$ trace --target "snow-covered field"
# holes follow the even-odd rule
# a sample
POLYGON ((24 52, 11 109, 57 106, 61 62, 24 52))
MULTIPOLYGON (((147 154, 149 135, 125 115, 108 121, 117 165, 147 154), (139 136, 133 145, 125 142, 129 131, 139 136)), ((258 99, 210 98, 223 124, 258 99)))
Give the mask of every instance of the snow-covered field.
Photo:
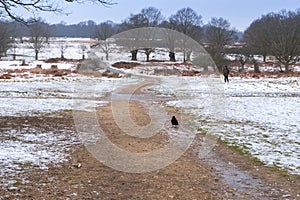
POLYGON ((162 78, 162 85, 174 85, 176 86, 166 88, 158 86, 153 89, 162 94, 175 95, 179 98, 174 101, 170 101, 167 105, 182 108, 184 112, 188 112, 197 116, 196 125, 201 129, 216 135, 230 145, 236 146, 255 157, 267 165, 280 167, 296 174, 300 174, 300 109, 300 78, 262 79, 242 79, 236 78, 231 80, 230 84, 225 84, 220 80, 200 78, 191 78, 188 80, 185 78, 181 80, 177 77, 162 78), (185 99, 183 96, 190 97, 185 99))
MULTIPOLYGON (((248 79, 232 78, 229 84, 224 84, 221 77, 214 76, 208 77, 198 77, 156 76, 160 84, 150 88, 160 95, 169 95, 175 99, 166 103, 167 105, 179 107, 184 111, 195 116, 195 124, 200 130, 215 134, 230 145, 234 145, 257 158, 267 165, 276 166, 286 169, 295 174, 300 174, 300 114, 299 110, 300 104, 300 78, 284 78, 272 79, 268 78, 254 79, 248 79)), ((93 110, 95 105, 102 105, 108 102, 100 100, 105 94, 125 85, 134 84, 142 80, 138 78, 126 78, 114 79, 85 77, 77 74, 63 77, 50 77, 39 75, 34 75, 30 78, 15 77, 8 80, 0 80, 0 123, 4 122, 6 118, 56 116, 56 112, 62 111, 81 110, 89 111, 93 110), (91 86, 92 91, 85 90, 84 86, 91 86)), ((0 127, 0 175, 3 181, 0 182, 0 187, 15 184, 15 178, 11 178, 21 173, 24 167, 36 166, 45 169, 49 163, 55 164, 65 161, 67 157, 64 152, 66 146, 79 142, 76 132, 68 127, 55 127, 50 130, 36 127, 30 127, 27 123, 17 125, 13 120, 10 125, 15 128, 0 127), (65 134, 56 134, 63 130, 65 134)), ((60 57, 60 45, 67 43, 68 47, 64 57, 80 59, 82 55, 82 44, 87 46, 86 53, 92 41, 85 39, 56 39, 54 44, 49 44, 40 55, 41 59, 60 57)), ((38 64, 42 64, 43 69, 50 68, 51 64, 40 61, 33 61, 33 56, 25 57, 28 66, 20 66, 21 61, 0 61, 0 72, 10 69, 33 68, 38 64)), ((130 54, 122 54, 117 50, 110 55, 110 62, 123 60, 128 61, 130 54)), ((32 50, 21 44, 18 54, 27 55, 33 55, 32 50)), ((59 69, 74 69, 75 63, 56 63, 59 69)), ((141 74, 141 70, 147 71, 147 66, 142 69, 130 70, 123 70, 132 74, 141 74)), ((169 54, 160 52, 162 55, 156 55, 153 59, 167 59, 169 54)))
POLYGON ((47 77, 35 79, 24 79, 15 81, 14 79, 10 80, 0 81, 0 116, 17 116, 38 115, 39 113, 52 112, 63 110, 68 110, 79 109, 85 110, 89 109, 91 105, 100 105, 106 102, 98 100, 108 92, 115 90, 119 84, 127 84, 135 82, 137 79, 123 79, 93 78, 82 77, 78 76, 79 77, 67 78, 47 78, 47 77), (76 96, 80 94, 76 90, 83 86, 84 85, 93 84, 93 91, 89 93, 84 93, 87 95, 83 97, 76 96), (74 102, 78 103, 75 106, 74 102), (89 102, 91 102, 89 106, 89 102))
POLYGON ((36 167, 46 169, 49 164, 58 164, 65 161, 69 157, 65 153, 69 146, 81 142, 73 127, 62 127, 58 123, 57 127, 36 124, 30 125, 28 121, 23 119, 35 117, 42 119, 45 115, 46 117, 61 118, 60 114, 56 114, 57 112, 74 110, 93 111, 96 106, 100 106, 107 103, 107 101, 100 100, 106 93, 114 90, 119 87, 139 81, 138 79, 124 79, 91 78, 78 76, 67 79, 48 77, 33 79, 13 79, 2 81, 0 79, 0 123, 2 124, 0 128, 0 176, 1 178, 0 187, 8 187, 13 190, 15 188, 11 185, 15 185, 19 182, 26 183, 26 179, 23 179, 22 174, 24 170, 29 170, 36 167), (83 87, 81 86, 93 85, 92 91, 83 93, 78 91, 83 87), (10 118, 12 120, 7 122, 10 118))
MULTIPOLYGON (((44 43, 43 48, 41 48, 39 55, 39 59, 59 58, 61 55, 61 51, 63 48, 64 54, 63 52, 65 58, 70 59, 81 59, 83 55, 87 56, 88 51, 90 50, 90 46, 95 43, 95 40, 88 38, 49 38, 49 42, 48 43, 44 43)), ((14 53, 17 55, 15 59, 23 59, 27 62, 34 60, 34 55, 35 55, 33 47, 32 49, 32 44, 29 43, 28 38, 24 38, 25 41, 22 43, 19 42, 15 44, 16 48, 15 49, 13 48, 9 49, 7 53, 10 55, 14 53)), ((12 59, 12 56, 10 56, 10 59, 12 59)))

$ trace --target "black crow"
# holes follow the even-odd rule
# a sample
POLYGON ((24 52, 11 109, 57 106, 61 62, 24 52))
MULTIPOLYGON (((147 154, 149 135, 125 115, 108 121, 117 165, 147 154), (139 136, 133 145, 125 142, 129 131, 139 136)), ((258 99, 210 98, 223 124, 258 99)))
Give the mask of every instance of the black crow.
POLYGON ((179 125, 178 121, 174 115, 171 120, 172 126, 173 127, 177 127, 179 125))

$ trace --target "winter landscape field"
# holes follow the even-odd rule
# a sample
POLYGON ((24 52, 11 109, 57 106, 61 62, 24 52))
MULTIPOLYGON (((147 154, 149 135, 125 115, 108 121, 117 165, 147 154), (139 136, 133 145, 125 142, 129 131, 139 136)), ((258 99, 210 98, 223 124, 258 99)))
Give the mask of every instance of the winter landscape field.
MULTIPOLYGON (((168 99, 164 104, 165 107, 173 107, 192 117, 192 123, 197 130, 197 134, 211 134, 228 145, 233 146, 268 166, 277 168, 295 175, 300 175, 300 125, 299 121, 300 93, 300 77, 250 77, 242 78, 238 76, 230 77, 230 83, 223 83, 223 75, 217 74, 209 76, 170 76, 156 75, 152 73, 153 68, 160 67, 153 64, 149 67, 140 67, 129 69, 116 69, 110 66, 110 68, 131 76, 122 75, 118 78, 87 76, 76 72, 79 61, 71 61, 45 62, 46 59, 60 57, 60 50, 59 46, 61 42, 67 43, 68 47, 65 52, 65 59, 81 59, 83 54, 87 54, 93 41, 89 39, 66 39, 55 38, 40 55, 39 61, 35 61, 30 57, 20 57, 13 61, 10 57, 4 58, 0 61, 0 72, 1 78, 10 73, 10 79, 0 79, 0 139, 0 187, 12 191, 17 190, 19 184, 24 184, 28 182, 24 173, 35 168, 47 170, 49 166, 58 166, 71 159, 67 151, 74 145, 82 143, 76 132, 71 127, 46 127, 32 126, 24 121, 20 122, 17 118, 29 118, 35 117, 41 120, 45 117, 49 118, 62 118, 61 112, 68 112, 75 109, 88 112, 94 112, 96 107, 100 107, 109 103, 109 99, 105 98, 107 94, 125 86, 137 84, 149 78, 157 80, 157 84, 147 87, 146 91, 168 99), (57 69, 70 70, 67 74, 60 76, 55 76, 51 74, 34 73, 30 70, 35 69, 38 64, 43 69, 51 69, 51 65, 57 65, 57 69), (92 96, 76 96, 76 87, 82 82, 94 84, 92 96), (86 45, 86 51, 82 53, 82 45, 86 45), (22 66, 23 59, 27 65, 22 66)), ((110 63, 129 60, 130 54, 121 54, 116 51, 110 54, 110 63)), ((31 50, 21 45, 17 53, 21 55, 34 55, 31 50)), ((170 68, 186 68, 181 63, 179 54, 179 64, 170 68)), ((153 54, 156 59, 162 59, 164 55, 153 54)), ((294 71, 299 71, 299 65, 294 65, 294 71)), ((208 151, 206 156, 198 152, 200 157, 210 156, 208 151)), ((141 56, 139 60, 146 59, 141 56)))

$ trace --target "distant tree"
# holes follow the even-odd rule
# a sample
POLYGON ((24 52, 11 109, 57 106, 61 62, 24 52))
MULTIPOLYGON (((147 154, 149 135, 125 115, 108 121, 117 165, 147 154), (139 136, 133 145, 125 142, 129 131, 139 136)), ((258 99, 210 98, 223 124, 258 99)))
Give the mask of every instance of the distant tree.
POLYGON ((30 48, 34 49, 35 55, 35 60, 38 60, 38 55, 42 49, 43 48, 44 48, 48 41, 48 33, 43 25, 44 24, 40 21, 34 23, 29 26, 30 36, 30 48))
POLYGON ((255 73, 259 73, 260 72, 258 63, 254 56, 255 55, 250 55, 249 58, 250 62, 252 63, 254 67, 254 71, 255 73))
POLYGON ((112 23, 113 22, 107 21, 102 23, 97 26, 96 27, 94 34, 94 36, 93 37, 100 41, 101 40, 105 40, 110 37, 117 33, 117 30, 112 23))
POLYGON ((285 73, 289 71, 289 65, 294 64, 300 60, 300 12, 296 13, 292 12, 283 11, 279 13, 271 15, 273 23, 268 26, 270 29, 268 36, 270 37, 269 45, 272 53, 279 62, 284 65, 285 69, 285 73))
POLYGON ((142 51, 146 56, 146 60, 147 62, 150 61, 150 54, 154 52, 156 47, 158 46, 158 42, 156 39, 157 29, 156 29, 153 27, 145 27, 147 28, 142 28, 133 30, 130 32, 134 31, 134 35, 138 36, 137 37, 136 46, 137 44, 138 49, 142 51))
POLYGON ((143 16, 145 19, 146 23, 146 27, 155 27, 159 25, 162 22, 164 18, 162 14, 161 15, 161 11, 154 7, 148 7, 141 10, 142 17, 143 16))
POLYGON ((105 40, 100 42, 99 45, 102 50, 105 54, 106 61, 107 60, 109 60, 109 55, 113 50, 113 43, 108 39, 105 40))
POLYGON ((67 43, 65 42, 61 42, 59 46, 60 48, 61 55, 61 59, 65 59, 64 53, 65 54, 67 48, 69 47, 67 43))
POLYGON ((196 40, 196 41, 200 41, 202 29, 201 27, 202 23, 202 16, 197 14, 194 10, 188 7, 184 8, 177 11, 176 14, 170 16, 169 21, 169 28, 177 31, 187 35, 188 36, 196 40))
POLYGON ((95 31, 94 36, 98 41, 96 46, 100 47, 100 50, 105 53, 105 56, 106 60, 109 60, 109 55, 112 51, 113 50, 111 41, 109 38, 115 34, 117 33, 117 29, 113 26, 112 22, 108 21, 106 22, 104 22, 97 26, 95 31))
POLYGON ((206 28, 205 36, 205 40, 208 44, 208 51, 211 55, 215 62, 220 72, 221 68, 225 61, 224 58, 225 49, 226 45, 230 45, 237 39, 236 36, 236 31, 232 28, 230 27, 230 23, 226 20, 222 18, 212 18, 207 27, 206 28))
POLYGON ((81 44, 79 47, 81 51, 82 55, 82 60, 85 60, 85 53, 87 49, 87 46, 85 44, 81 44))
MULTIPOLYGON (((64 13, 63 8, 59 6, 58 2, 54 1, 32 0, 28 1, 10 0, 1 0, 0 3, 0 9, 1 17, 11 18, 12 19, 19 22, 25 23, 36 22, 36 20, 35 16, 37 16, 41 12, 47 12, 64 13), (29 16, 34 17, 29 20, 24 19, 20 13, 23 13, 19 11, 23 11, 28 14, 24 14, 25 16, 29 16)), ((86 0, 85 2, 99 3, 105 6, 113 5, 114 3, 110 0, 86 0)), ((72 3, 76 2, 78 3, 83 2, 80 0, 63 0, 68 3, 72 3)))
POLYGON ((11 48, 13 52, 12 51, 13 60, 16 60, 18 46, 18 42, 17 39, 13 38, 12 39, 12 43, 11 48))
POLYGON ((147 23, 147 22, 144 16, 140 13, 138 14, 131 14, 122 24, 122 30, 129 30, 135 28, 137 28, 146 27, 147 23))
MULTIPOLYGON (((169 51, 169 60, 172 62, 176 62, 176 57, 175 53, 176 41, 178 38, 178 33, 174 31, 170 31, 169 29, 163 29, 163 40, 165 47, 167 47, 169 51)), ((168 28, 168 26, 165 26, 165 28, 168 28)))
MULTIPOLYGON (((157 8, 153 7, 149 7, 142 9, 140 13, 136 14, 132 14, 122 23, 121 28, 124 31, 136 28, 151 27, 156 27, 160 25, 164 18, 160 11, 157 8)), ((149 56, 153 51, 153 47, 147 47, 143 46, 140 50, 138 46, 131 41, 137 41, 140 40, 140 37, 145 38, 143 37, 150 38, 152 33, 144 33, 141 35, 135 35, 131 36, 133 40, 129 41, 127 35, 125 38, 127 39, 123 40, 123 42, 126 47, 130 50, 132 56, 132 60, 137 60, 137 54, 139 50, 146 54, 147 60, 149 60, 149 56)), ((137 30, 138 34, 142 34, 138 31, 137 30)), ((140 42, 137 43, 140 45, 140 42)), ((150 30, 153 31, 153 29, 150 30)))
POLYGON ((250 26, 245 33, 245 40, 249 46, 261 53, 261 49, 269 53, 274 56, 285 67, 285 71, 288 72, 289 70, 289 65, 296 63, 300 58, 300 12, 288 12, 284 10, 278 13, 270 13, 253 22, 250 26))
POLYGON ((161 28, 165 28, 165 30, 161 29, 163 30, 163 40, 166 47, 168 48, 169 52, 169 59, 171 62, 175 62, 176 61, 175 46, 176 46, 175 42, 178 35, 175 31, 169 31, 170 28, 171 30, 171 26, 169 22, 170 21, 165 20, 164 21, 163 20, 159 26, 161 28))
POLYGON ((264 62, 266 61, 266 57, 269 53, 270 55, 270 50, 268 46, 268 34, 265 34, 268 32, 268 28, 266 27, 269 23, 269 19, 265 18, 264 18, 253 21, 251 24, 245 31, 242 39, 247 45, 247 46, 251 48, 253 52, 253 54, 258 54, 263 56, 263 60, 264 62))
POLYGON ((225 54, 235 54, 235 61, 240 62, 239 71, 244 71, 244 67, 247 62, 250 63, 252 59, 253 54, 254 51, 246 45, 242 45, 244 46, 237 47, 233 47, 231 48, 225 49, 225 54))
POLYGON ((122 23, 123 30, 127 30, 135 28, 148 27, 155 27, 159 25, 163 20, 164 18, 160 11, 157 8, 153 7, 148 7, 143 9, 142 9, 140 13, 136 14, 132 14, 122 23))
POLYGON ((191 61, 191 55, 194 50, 195 49, 196 49, 199 44, 200 43, 196 43, 195 45, 195 40, 194 40, 186 35, 181 35, 177 34, 177 37, 175 41, 176 41, 175 46, 176 44, 176 49, 183 53, 183 62, 187 62, 191 61))
MULTIPOLYGON (((114 36, 117 44, 120 46, 123 46, 126 50, 130 51, 131 55, 131 60, 136 61, 137 59, 138 50, 139 46, 138 44, 139 36, 131 33, 132 31, 124 31, 114 36)), ((134 31, 135 29, 132 30, 134 31)))
POLYGON ((0 22, 0 59, 2 56, 6 56, 7 50, 10 48, 11 44, 11 40, 10 35, 12 34, 10 29, 9 29, 7 24, 3 22, 0 22))
MULTIPOLYGON (((200 41, 202 33, 202 19, 201 15, 199 15, 192 9, 188 7, 178 10, 175 14, 170 16, 169 20, 166 24, 166 21, 163 26, 179 32, 184 34, 192 38, 197 41, 200 41)), ((181 41, 177 41, 180 43, 179 47, 182 51, 184 56, 183 60, 185 61, 189 61, 190 59, 190 55, 192 54, 193 48, 192 46, 189 46, 190 41, 191 40, 185 37, 181 37, 181 41)), ((175 54, 174 50, 171 49, 170 53, 169 51, 170 60, 174 60, 176 59, 172 57, 176 55, 175 54)))
POLYGON ((145 54, 146 56, 146 61, 150 61, 150 55, 155 49, 159 45, 157 39, 156 40, 157 29, 154 27, 147 27, 143 28, 138 28, 127 31, 122 32, 113 37, 115 38, 117 44, 124 47, 130 51, 132 55, 131 61, 132 60, 137 60, 137 53, 139 50, 145 54))

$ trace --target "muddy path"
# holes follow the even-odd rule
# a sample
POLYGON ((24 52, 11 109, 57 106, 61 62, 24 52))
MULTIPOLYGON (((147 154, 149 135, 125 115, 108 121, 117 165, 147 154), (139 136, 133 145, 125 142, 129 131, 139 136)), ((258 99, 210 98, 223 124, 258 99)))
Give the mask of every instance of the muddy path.
MULTIPOLYGON (((299 176, 295 175, 290 175, 285 172, 276 171, 276 169, 267 167, 250 157, 242 154, 236 150, 231 149, 224 144, 219 142, 213 145, 212 149, 204 156, 199 156, 200 164, 206 166, 207 170, 211 170, 216 180, 220 181, 227 189, 221 198, 246 199, 268 199, 272 198, 285 199, 300 199, 300 195, 298 189, 300 186, 299 176), (230 156, 233 154, 237 156, 230 156)), ((161 103, 169 99, 164 99, 152 97, 152 99, 146 98, 142 95, 137 98, 133 97, 138 94, 145 94, 140 92, 134 93, 134 91, 138 91, 146 86, 159 83, 159 80, 151 79, 150 80, 146 78, 144 82, 134 87, 128 87, 119 93, 132 94, 132 99, 144 105, 151 101, 157 101, 161 103)), ((191 144, 190 148, 199 155, 203 150, 203 145, 206 146, 205 141, 209 142, 209 137, 201 135, 198 137, 194 138, 193 144, 191 144)), ((190 127, 189 127, 191 130, 178 131, 178 134, 185 134, 181 132, 188 131, 191 135, 191 132, 198 132, 190 127)), ((163 117, 171 118, 174 113, 174 110, 169 110, 168 115, 163 117)), ((171 136, 172 131, 165 130, 171 136)), ((184 118, 191 120, 191 116, 184 118)), ((162 120, 162 118, 157 118, 157 120, 162 120)))
MULTIPOLYGON (((144 81, 139 84, 122 88, 108 97, 111 101, 110 109, 112 110, 112 117, 117 126, 126 136, 126 141, 132 141, 127 145, 120 146, 131 151, 146 152, 152 151, 157 148, 161 148, 169 142, 172 137, 180 135, 184 135, 197 134, 192 143, 188 143, 189 147, 185 150, 185 154, 191 150, 192 152, 188 153, 196 163, 205 169, 205 176, 212 175, 210 182, 214 184, 204 187, 218 192, 214 193, 216 198, 233 199, 299 199, 299 193, 297 189, 299 186, 299 176, 292 176, 278 172, 274 173, 274 169, 263 166, 262 164, 229 148, 224 144, 220 143, 214 144, 212 148, 205 157, 197 155, 203 151, 203 146, 208 145, 204 142, 209 141, 205 136, 200 134, 188 124, 184 124, 184 120, 191 120, 193 116, 185 116, 181 113, 176 112, 171 108, 167 108, 166 113, 161 110, 165 108, 159 107, 157 111, 151 112, 149 108, 155 105, 161 105, 170 98, 159 97, 146 92, 145 87, 155 84, 159 84, 159 80, 146 78, 144 76, 144 81), (183 129, 175 130, 170 127, 170 120, 172 115, 179 115, 181 125, 183 129), (144 121, 138 118, 136 113, 130 111, 137 105, 142 109, 145 114, 144 121), (141 137, 140 141, 141 145, 134 144, 136 137, 141 137), (151 140, 160 140, 159 145, 151 144, 151 140), (149 127, 149 123, 154 123, 158 121, 158 126, 149 127), (161 131, 155 135, 152 133, 157 129, 161 131), (150 136, 144 133, 150 128, 150 136), (120 115, 129 117, 121 118, 115 117, 120 115), (141 132, 147 136, 137 135, 141 132), (236 157, 230 157, 233 153, 236 157), (161 120, 165 124, 160 124, 161 120), (141 121, 147 124, 140 123, 141 121)), ((175 141, 181 145, 187 145, 181 141, 186 140, 190 138, 185 137, 175 141)), ((152 161, 144 162, 145 165, 149 165, 152 161)), ((164 157, 162 157, 159 162, 163 162, 164 157)), ((193 176, 195 172, 188 172, 193 176)), ((195 197, 201 199, 201 195, 195 197)))
MULTIPOLYGON (((112 99, 110 104, 96 108, 96 112, 92 113, 82 111, 77 114, 86 121, 81 122, 89 125, 95 116, 99 125, 109 141, 125 151, 140 153, 148 153, 163 148, 171 141, 176 144, 175 153, 179 150, 185 150, 178 157, 164 166, 153 165, 158 168, 145 168, 152 163, 146 161, 142 163, 137 162, 139 171, 120 170, 106 160, 100 162, 94 153, 103 154, 103 151, 96 151, 101 143, 101 139, 87 136, 90 143, 83 143, 82 135, 77 136, 81 142, 73 145, 65 152, 71 155, 67 162, 63 162, 60 166, 49 166, 48 171, 36 168, 23 172, 27 177, 27 182, 18 184, 14 190, 0 189, 0 199, 250 199, 299 199, 300 178, 265 166, 248 156, 219 142, 218 141, 206 156, 199 156, 207 140, 206 136, 195 131, 187 121, 192 116, 179 116, 180 124, 184 124, 183 128, 175 129, 171 127, 169 119, 178 112, 171 108, 162 108, 161 106, 167 99, 146 93, 145 87, 160 82, 152 79, 146 79, 139 84, 128 86, 116 91, 116 93, 106 96, 104 100, 112 99), (190 133, 196 133, 189 144, 188 148, 184 148, 185 143, 190 133), (152 131, 159 129, 153 135, 149 135, 152 131), (140 131, 150 128, 151 132, 140 131), (121 116, 125 113, 127 118, 125 119, 121 116), (166 109, 163 113, 161 109, 166 109)), ((60 112, 60 119, 50 118, 43 118, 51 128, 59 124, 67 125, 76 132, 78 124, 74 123, 74 112, 60 112)), ((18 118, 18 120, 26 120, 33 125, 37 126, 35 119, 18 118)), ((116 162, 122 166, 126 164, 123 157, 112 157, 113 161, 119 158, 123 162, 116 162)), ((166 156, 156 158, 159 164, 166 161, 166 156)), ((129 169, 132 165, 132 160, 128 159, 129 169)), ((110 149, 102 149, 108 155, 110 149)))

